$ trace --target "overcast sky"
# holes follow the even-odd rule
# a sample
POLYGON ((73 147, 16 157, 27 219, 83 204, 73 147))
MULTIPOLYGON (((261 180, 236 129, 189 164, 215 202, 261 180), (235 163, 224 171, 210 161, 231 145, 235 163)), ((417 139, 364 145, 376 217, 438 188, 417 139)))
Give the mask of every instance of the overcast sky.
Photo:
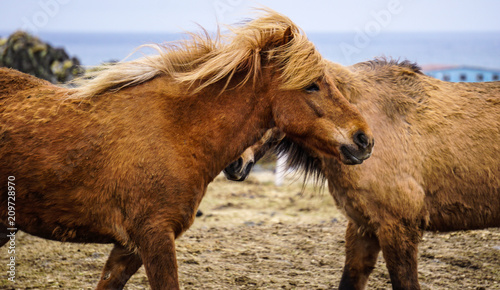
POLYGON ((267 1, 233 0, 145 0, 137 1, 109 0, 0 0, 0 31, 8 32, 22 28, 37 32, 63 31, 114 32, 178 32, 195 29, 195 22, 210 30, 215 30, 216 23, 231 24, 249 17, 251 8, 260 5, 269 7, 287 15, 307 32, 326 31, 351 31, 381 28, 385 31, 496 31, 500 31, 500 0, 365 0, 308 0, 304 1, 282 0, 267 1))

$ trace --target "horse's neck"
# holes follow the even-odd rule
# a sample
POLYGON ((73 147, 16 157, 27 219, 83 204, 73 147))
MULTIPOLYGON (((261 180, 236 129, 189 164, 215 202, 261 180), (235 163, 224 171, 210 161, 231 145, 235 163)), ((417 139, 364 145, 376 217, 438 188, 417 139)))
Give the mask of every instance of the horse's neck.
POLYGON ((361 66, 358 64, 348 67, 337 64, 332 64, 330 67, 330 71, 333 76, 334 82, 337 86, 339 90, 349 102, 356 106, 360 110, 366 109, 366 107, 373 108, 373 103, 379 98, 384 98, 384 95, 391 91, 399 90, 403 87, 394 85, 397 80, 395 79, 395 75, 384 70, 391 70, 391 66, 377 68, 377 71, 372 70, 367 66, 361 66))
POLYGON ((329 71, 331 74, 335 84, 344 97, 350 102, 355 104, 357 100, 361 97, 362 80, 362 76, 356 72, 352 71, 350 67, 346 67, 339 64, 334 63, 330 63, 329 67, 329 71))
POLYGON ((165 98, 167 111, 170 118, 168 122, 178 129, 171 132, 171 138, 175 138, 174 142, 185 141, 187 145, 179 149, 184 158, 196 163, 202 174, 208 178, 208 182, 215 177, 230 163, 239 157, 245 149, 255 143, 271 125, 271 114, 270 105, 264 100, 257 98, 250 87, 248 91, 244 88, 226 91, 220 95, 220 89, 206 89, 195 95, 186 95, 181 97, 165 98))

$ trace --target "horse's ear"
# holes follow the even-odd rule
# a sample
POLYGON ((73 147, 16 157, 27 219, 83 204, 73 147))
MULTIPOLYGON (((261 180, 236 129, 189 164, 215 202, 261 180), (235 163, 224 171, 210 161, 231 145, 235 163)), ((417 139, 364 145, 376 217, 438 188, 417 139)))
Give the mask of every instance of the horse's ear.
POLYGON ((289 26, 285 31, 284 33, 282 45, 288 44, 293 38, 293 35, 291 30, 291 26, 289 26))

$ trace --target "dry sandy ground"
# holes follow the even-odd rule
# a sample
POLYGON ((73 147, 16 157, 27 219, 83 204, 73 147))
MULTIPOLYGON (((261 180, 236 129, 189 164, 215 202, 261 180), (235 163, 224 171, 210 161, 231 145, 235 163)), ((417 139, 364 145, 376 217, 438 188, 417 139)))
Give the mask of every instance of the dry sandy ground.
MULTIPOLYGON (((321 194, 308 185, 301 194, 301 183, 288 181, 288 186, 277 187, 273 185, 271 173, 257 172, 247 182, 239 183, 226 181, 221 177, 211 184, 207 194, 200 207, 204 214, 177 242, 177 247, 180 283, 183 289, 332 289, 338 285, 344 260, 344 235, 346 220, 335 207, 326 190, 321 194)), ((419 273, 422 289, 500 289, 500 229, 447 233, 426 233, 420 247, 419 273)), ((7 280, 7 264, 9 257, 6 247, 0 249, 1 289, 92 289, 96 284, 110 249, 110 245, 58 243, 18 233, 16 248, 17 256, 16 283, 7 280)), ((369 282, 368 289, 390 289, 389 277, 381 256, 369 282)), ((149 289, 144 267, 128 283, 126 289, 149 289)))

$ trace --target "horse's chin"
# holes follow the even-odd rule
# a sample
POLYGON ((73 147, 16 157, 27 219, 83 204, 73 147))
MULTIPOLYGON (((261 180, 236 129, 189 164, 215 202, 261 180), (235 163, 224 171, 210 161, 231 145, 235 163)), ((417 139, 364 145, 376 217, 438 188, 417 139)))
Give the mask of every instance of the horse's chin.
POLYGON ((346 165, 357 165, 362 164, 364 160, 355 159, 351 159, 341 158, 342 163, 346 165))

